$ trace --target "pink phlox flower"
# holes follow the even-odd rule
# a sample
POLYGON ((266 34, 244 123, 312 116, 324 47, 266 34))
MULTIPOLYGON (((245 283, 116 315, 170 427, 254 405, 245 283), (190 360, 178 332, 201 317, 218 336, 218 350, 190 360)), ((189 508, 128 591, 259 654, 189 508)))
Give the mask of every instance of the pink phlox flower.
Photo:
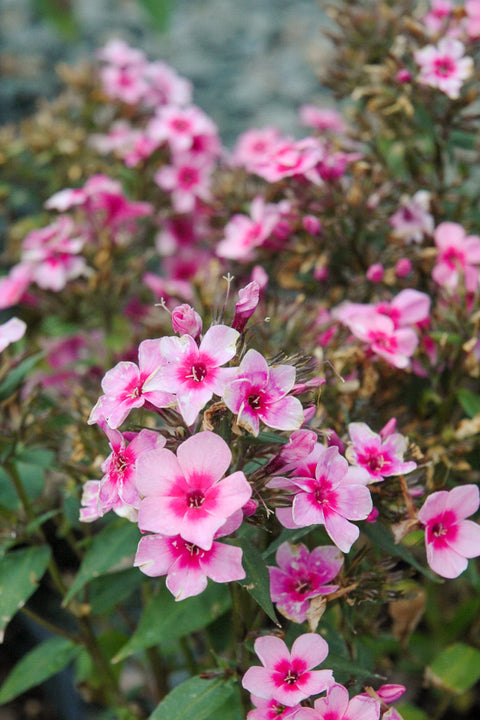
MULTIPOLYGON (((93 522, 102 517, 104 512, 99 501, 99 496, 101 481, 95 480, 85 482, 83 487, 79 517, 80 522, 93 522)), ((136 508, 123 502, 120 498, 117 498, 112 507, 107 509, 111 509, 118 515, 127 519, 131 522, 136 522, 138 514, 136 508)))
POLYGON ((154 174, 154 180, 162 189, 171 194, 172 203, 175 210, 180 213, 190 213, 194 211, 199 200, 207 202, 211 199, 210 180, 212 169, 211 163, 203 156, 190 153, 183 153, 174 156, 172 165, 163 166, 154 174))
POLYGON ((330 546, 318 547, 310 552, 304 544, 294 545, 284 541, 279 547, 276 553, 276 560, 278 567, 269 566, 270 580, 270 590, 272 601, 276 603, 279 611, 286 617, 296 622, 301 623, 306 622, 310 599, 322 595, 327 595, 337 590, 339 586, 335 584, 327 584, 336 577, 343 563, 343 555, 336 547, 330 546))
POLYGON ((340 150, 333 150, 325 143, 321 148, 321 156, 314 168, 306 173, 306 177, 313 183, 320 185, 323 181, 329 183, 337 182, 345 173, 349 164, 354 161, 361 159, 363 156, 361 153, 353 152, 348 153, 340 150))
POLYGON ((300 463, 290 478, 276 478, 268 483, 268 487, 279 487, 293 493, 293 503, 291 508, 277 508, 276 513, 280 522, 287 528, 306 527, 319 524, 324 525, 329 537, 342 552, 347 553, 359 535, 359 528, 349 520, 364 520, 372 510, 372 501, 369 489, 365 486, 369 478, 358 475, 354 468, 350 468, 345 458, 341 456, 336 446, 325 448, 322 444, 317 444, 311 454, 300 463))
POLYGON ((298 399, 288 395, 294 385, 296 372, 294 366, 284 365, 278 365, 269 367, 264 357, 254 349, 250 349, 243 358, 235 377, 225 388, 223 399, 228 408, 237 416, 237 423, 255 436, 259 434, 259 426, 260 420, 268 426, 282 430, 294 430, 299 428, 305 420, 302 405, 298 399))
POLYGON ((301 705, 295 705, 291 707, 283 705, 274 699, 266 699, 251 695, 251 701, 255 708, 247 713, 247 720, 293 720, 301 705))
POLYGON ((250 667, 242 678, 242 686, 254 695, 260 698, 275 700, 283 705, 291 707, 296 705, 312 695, 320 693, 327 689, 333 682, 333 675, 331 670, 311 670, 321 664, 328 654, 328 646, 325 640, 317 634, 307 632, 296 639, 290 653, 284 641, 277 637, 265 636, 258 638, 255 642, 254 648, 263 665, 250 667))
POLYGON ((23 239, 21 262, 30 266, 30 279, 44 290, 60 291, 65 287, 68 281, 83 275, 87 275, 90 271, 83 256, 79 256, 84 246, 84 239, 80 237, 75 237, 77 229, 72 220, 69 216, 59 216, 56 221, 40 229, 33 230, 23 239))
POLYGON ((454 8, 454 3, 450 0, 430 0, 430 9, 422 18, 423 23, 431 35, 436 35, 440 33, 444 34, 447 28, 449 22, 452 17, 452 13, 454 8))
POLYGON ((374 305, 375 311, 390 318, 393 322, 396 329, 408 327, 415 324, 423 323, 429 319, 430 313, 431 299, 428 294, 413 289, 407 288, 399 293, 389 302, 382 302, 374 305))
POLYGON ((97 58, 104 63, 100 70, 100 78, 103 90, 109 98, 117 99, 127 104, 136 104, 141 101, 147 89, 147 84, 144 77, 144 72, 147 62, 144 53, 137 49, 132 48, 120 39, 113 39, 103 48, 97 52, 97 58))
POLYGON ((226 386, 235 377, 236 368, 223 368, 222 366, 234 357, 236 350, 236 342, 239 336, 238 332, 224 325, 214 325, 208 329, 198 347, 193 337, 186 335, 179 337, 165 337, 160 340, 160 350, 165 362, 158 373, 153 374, 146 385, 146 389, 158 391, 175 393, 179 410, 185 422, 189 426, 193 424, 201 410, 214 394, 222 396, 226 386))
POLYGON ((193 105, 183 108, 172 106, 161 108, 147 126, 147 135, 158 143, 168 143, 172 153, 177 153, 193 152, 200 147, 204 149, 208 146, 208 142, 204 138, 211 136, 217 137, 217 129, 211 118, 198 107, 193 105))
POLYGON ((119 428, 132 409, 141 407, 148 403, 158 408, 166 407, 174 404, 174 398, 172 393, 145 388, 147 380, 164 362, 160 349, 160 339, 150 339, 142 342, 139 347, 138 354, 139 365, 129 361, 122 361, 107 372, 102 381, 102 387, 104 394, 99 399, 91 412, 88 422, 90 424, 105 422, 113 429, 119 428))
POLYGON ((419 190, 412 197, 404 196, 401 200, 400 208, 390 217, 389 222, 393 230, 393 235, 407 243, 421 243, 426 235, 432 235, 434 230, 434 219, 430 212, 430 207, 431 193, 424 190, 419 190))
POLYGON ((0 309, 4 309, 17 304, 25 294, 32 280, 33 268, 29 263, 18 263, 11 268, 8 274, 4 277, 0 278, 0 309))
POLYGON ((165 258, 162 263, 162 269, 167 277, 171 280, 181 281, 192 280, 200 271, 204 270, 203 279, 205 282, 206 272, 212 257, 210 252, 205 249, 198 247, 180 248, 176 253, 165 258))
POLYGON ((233 150, 232 159, 232 165, 244 167, 249 173, 256 173, 257 169, 265 164, 277 143, 281 139, 281 135, 278 129, 274 127, 267 127, 260 129, 250 129, 240 135, 233 150))
POLYGON ((103 514, 114 507, 119 499, 124 503, 138 508, 140 498, 135 484, 136 464, 139 456, 145 451, 164 447, 166 441, 164 437, 155 431, 144 429, 137 433, 122 433, 115 429, 111 429, 107 424, 103 424, 103 428, 108 438, 112 452, 100 466, 105 476, 100 480, 99 504, 103 514))
POLYGON ((478 510, 480 502, 478 485, 468 484, 463 486, 459 486, 449 491, 440 491, 432 493, 427 499, 418 513, 418 519, 424 526, 427 561, 432 570, 446 578, 457 578, 467 567, 469 558, 480 556, 480 525, 466 518, 478 510))
POLYGON ((414 330, 409 327, 403 327, 396 329, 393 321, 388 317, 381 314, 368 312, 364 314, 357 313, 351 319, 348 326, 354 336, 366 343, 371 351, 384 359, 392 366, 402 369, 407 368, 418 344, 418 338, 414 330))
POLYGON ((432 277, 440 286, 453 291, 458 288, 463 278, 467 292, 475 292, 479 284, 480 248, 480 237, 475 235, 467 236, 463 227, 457 223, 449 222, 443 222, 436 229, 434 235, 435 244, 438 249, 436 263, 432 271, 432 277))
POLYGON ((172 536, 180 535, 186 542, 195 544, 205 550, 210 550, 215 534, 232 514, 241 509, 251 496, 251 488, 243 473, 238 471, 226 477, 224 475, 230 465, 232 456, 227 444, 215 433, 204 431, 191 436, 178 447, 177 455, 167 449, 152 450, 142 454, 137 461, 137 486, 141 496, 139 512, 139 526, 141 530, 172 536))
POLYGON ((279 140, 273 147, 263 162, 257 165, 255 173, 271 183, 277 182, 289 177, 309 177, 310 181, 321 185, 321 181, 315 173, 311 176, 308 175, 324 157, 324 150, 317 138, 309 137, 298 140, 286 137, 279 140))
POLYGON ((207 230, 201 223, 201 218, 197 217, 193 218, 188 216, 178 216, 167 220, 161 223, 161 228, 157 234, 155 240, 156 249, 161 256, 169 256, 174 254, 181 248, 192 250, 194 246, 198 244, 206 234, 207 230))
POLYGON ((155 296, 159 300, 165 300, 168 306, 174 306, 178 304, 178 299, 190 303, 194 301, 194 295, 191 283, 186 280, 165 278, 157 275, 151 272, 147 272, 142 277, 143 282, 155 296))
POLYGON ((146 59, 143 51, 131 47, 124 41, 118 38, 113 38, 106 43, 105 46, 97 50, 95 54, 96 58, 100 61, 120 66, 125 65, 140 65, 144 63, 146 59))
POLYGON ((192 85, 189 80, 181 76, 169 65, 161 61, 155 61, 147 64, 144 70, 144 77, 147 82, 147 88, 143 98, 144 104, 148 107, 157 108, 161 106, 170 105, 182 106, 190 103, 192 96, 192 85))
POLYGON ((466 31, 469 38, 475 40, 480 38, 480 0, 465 0, 464 8, 466 15, 466 31))
POLYGON ((16 317, 12 317, 4 323, 0 325, 0 352, 1 352, 12 343, 16 342, 22 338, 26 332, 27 326, 24 321, 16 317))
POLYGON ((380 716, 381 705, 380 701, 365 694, 359 694, 350 699, 348 690, 340 684, 334 684, 328 689, 326 697, 318 698, 314 704, 314 708, 302 708, 296 716, 296 720, 377 720, 380 716))
POLYGON ((303 104, 299 110, 299 122, 304 126, 311 127, 322 133, 331 132, 339 134, 343 134, 347 131, 347 127, 341 114, 337 111, 331 108, 322 108, 309 104, 303 104))
POLYGON ((141 131, 135 129, 125 120, 116 120, 110 127, 108 133, 92 133, 88 138, 88 145, 103 155, 116 151, 122 157, 125 152, 132 147, 141 131))
POLYGON ((260 296, 260 287, 258 283, 254 281, 252 281, 238 291, 238 300, 235 306, 235 315, 231 326, 239 332, 242 332, 247 322, 254 312, 259 302, 260 296))
POLYGON ((473 62, 472 58, 464 56, 465 48, 461 41, 453 38, 443 37, 439 42, 437 46, 429 45, 415 52, 414 57, 420 68, 419 83, 439 89, 452 99, 458 98, 464 80, 471 76, 473 69, 473 62))
POLYGON ((234 214, 224 229, 225 236, 219 243, 216 249, 216 254, 220 257, 241 260, 251 260, 253 249, 263 244, 272 234, 275 228, 289 208, 291 204, 285 201, 277 204, 266 203, 263 197, 257 195, 252 202, 250 208, 250 216, 242 214, 234 214))
MULTIPOLYGON (((398 684, 384 684, 374 692, 382 702, 388 705, 393 703, 397 701, 406 692, 406 687, 402 685, 398 684)), ((362 696, 367 697, 372 697, 367 693, 362 693, 362 696)))
POLYGON ((202 320, 199 314, 188 304, 185 303, 175 307, 172 311, 172 315, 171 317, 173 330, 181 335, 188 334, 196 340, 201 333, 202 329, 202 320))
POLYGON ((242 513, 238 511, 216 532, 210 549, 206 550, 184 539, 179 535, 171 537, 158 534, 146 535, 140 540, 135 558, 134 565, 147 575, 153 577, 166 575, 166 585, 177 601, 199 594, 206 588, 208 579, 218 583, 238 581, 245 578, 245 572, 242 565, 242 549, 215 541, 219 538, 230 534, 238 528, 242 521, 242 513))
POLYGON ((362 422, 356 422, 348 424, 348 430, 351 442, 346 452, 346 457, 361 473, 360 477, 364 477, 364 472, 368 474, 368 483, 383 481, 385 477, 406 474, 415 470, 417 466, 415 462, 402 460, 409 444, 407 438, 399 433, 393 432, 383 437, 371 430, 367 424, 362 422))

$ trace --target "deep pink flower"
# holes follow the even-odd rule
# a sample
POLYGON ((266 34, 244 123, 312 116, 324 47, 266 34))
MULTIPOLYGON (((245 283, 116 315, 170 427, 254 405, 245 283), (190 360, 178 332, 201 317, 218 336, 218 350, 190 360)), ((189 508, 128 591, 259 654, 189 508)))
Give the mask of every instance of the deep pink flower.
POLYGON ((208 578, 218 583, 237 581, 246 577, 242 564, 242 549, 216 541, 216 538, 229 534, 242 522, 242 516, 240 512, 237 522, 227 524, 216 532, 210 549, 206 550, 184 539, 179 535, 170 537, 159 534, 147 535, 140 540, 135 558, 134 565, 147 575, 153 577, 166 575, 166 586, 178 601, 201 593, 206 588, 208 578))
POLYGON ((251 702, 255 705, 255 709, 248 712, 247 716, 247 720, 293 720, 297 712, 301 706, 297 705, 290 707, 283 705, 274 699, 266 699, 251 695, 251 702))
POLYGON ((462 279, 468 292, 475 292, 479 285, 480 245, 480 237, 475 235, 467 236, 463 227, 457 223, 449 222, 443 222, 436 229, 434 235, 435 244, 438 249, 436 263, 432 271, 432 277, 441 286, 451 290, 457 290, 462 279))
POLYGON ((166 407, 174 404, 174 398, 170 393, 144 387, 147 380, 164 362, 160 350, 160 340, 149 339, 142 342, 138 349, 139 366, 132 362, 123 361, 107 372, 102 381, 102 387, 104 394, 99 399, 91 412, 88 423, 92 424, 106 421, 110 428, 114 429, 119 427, 132 409, 141 407, 147 402, 158 408, 166 407))
POLYGON ((292 508, 277 508, 276 512, 279 520, 286 528, 305 527, 320 524, 324 525, 328 534, 337 547, 347 554, 359 535, 359 528, 349 520, 365 520, 372 509, 372 502, 369 490, 366 486, 367 478, 360 478, 353 468, 349 468, 347 461, 339 453, 337 447, 325 447, 317 443, 311 454, 298 464, 290 478, 276 478, 269 482, 269 487, 280 487, 294 493, 292 508))
POLYGON ((228 408, 237 415, 237 423, 257 437, 260 420, 270 427, 282 430, 294 430, 300 427, 304 421, 304 415, 301 402, 296 398, 287 395, 293 388, 295 381, 295 367, 287 365, 280 365, 269 367, 263 356, 254 349, 250 349, 243 358, 235 377, 225 388, 223 399, 228 408))
POLYGON ((140 455, 137 464, 137 486, 143 498, 140 503, 139 514, 139 529, 169 536, 180 534, 183 539, 209 551, 215 534, 230 516, 247 502, 251 495, 251 488, 242 471, 237 471, 227 477, 223 477, 231 462, 231 453, 226 443, 215 433, 204 431, 191 436, 178 447, 177 455, 167 449, 153 450, 140 455))
POLYGON ((214 325, 207 330, 199 346, 190 335, 184 335, 180 338, 172 337, 165 337, 160 340, 160 351, 165 361, 157 373, 153 374, 144 387, 149 391, 170 392, 175 393, 179 409, 186 424, 192 425, 201 410, 214 394, 221 396, 227 383, 235 376, 236 370, 232 368, 221 368, 225 363, 232 359, 236 351, 236 342, 239 336, 237 331, 223 325, 214 325))
POLYGON ((458 576, 467 568, 469 558, 480 556, 480 525, 466 518, 478 510, 480 502, 478 485, 468 484, 463 486, 459 486, 449 491, 441 491, 435 492, 428 497, 418 514, 418 518, 425 528, 425 539, 428 565, 436 572, 444 578, 454 578, 458 576))
POLYGON ((322 595, 327 595, 337 590, 339 586, 334 584, 327 584, 336 577, 343 563, 343 554, 334 546, 316 547, 311 553, 304 544, 295 545, 285 542, 280 545, 275 556, 278 567, 269 566, 270 580, 270 590, 272 601, 276 603, 280 612, 288 618, 300 623, 306 620, 310 599, 322 595))
POLYGON ((235 306, 235 315, 232 323, 232 327, 239 332, 242 332, 248 320, 253 314, 258 304, 260 296, 260 287, 258 283, 253 281, 239 290, 238 295, 239 299, 235 306))
POLYGON ((242 678, 242 686, 254 695, 260 698, 275 700, 283 705, 291 707, 299 703, 312 695, 323 692, 333 682, 333 675, 331 670, 311 670, 322 662, 328 656, 328 646, 325 640, 317 634, 307 632, 296 639, 290 653, 284 641, 277 637, 265 636, 258 638, 255 642, 255 650, 263 665, 250 667, 242 678))
POLYGON ((4 323, 0 325, 0 352, 2 352, 8 345, 21 339, 25 333, 27 326, 25 322, 16 317, 12 317, 4 323))
POLYGON ((328 689, 326 697, 318 698, 314 704, 314 708, 302 708, 295 717, 298 720, 378 720, 380 714, 381 702, 365 694, 361 694, 349 699, 348 689, 338 684, 334 684, 328 689))
POLYGON ((412 264, 409 258, 404 257, 399 259, 396 263, 394 269, 395 274, 397 278, 403 278, 410 274, 412 270, 412 264))
POLYGON ((392 433, 385 437, 372 431, 366 423, 358 422, 348 424, 348 430, 352 443, 347 452, 347 457, 353 465, 364 472, 359 477, 363 477, 365 471, 368 475, 368 483, 381 481, 386 477, 409 473, 416 469, 417 465, 414 461, 404 462, 403 457, 407 449, 408 442, 407 438, 399 433, 392 433))
POLYGON ((453 38, 444 37, 439 41, 438 46, 429 45, 415 52, 414 56, 416 61, 420 66, 420 74, 418 79, 419 83, 440 89, 452 99, 458 98, 463 81, 473 73, 473 62, 472 58, 464 56, 465 48, 461 41, 453 38))
POLYGON ((366 278, 370 281, 376 283, 380 283, 383 279, 385 270, 381 263, 374 263, 367 269, 366 274, 366 278))

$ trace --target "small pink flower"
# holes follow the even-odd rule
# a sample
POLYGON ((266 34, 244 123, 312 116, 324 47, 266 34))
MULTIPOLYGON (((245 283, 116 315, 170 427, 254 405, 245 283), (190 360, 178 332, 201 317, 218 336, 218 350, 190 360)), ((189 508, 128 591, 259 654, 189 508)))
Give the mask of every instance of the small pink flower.
POLYGON ((314 236, 319 235, 322 231, 322 226, 320 220, 316 216, 312 215, 307 215, 302 218, 302 226, 306 232, 314 236))
POLYGON ((188 304, 184 303, 175 307, 172 311, 172 326, 174 331, 182 335, 187 334, 191 336, 195 339, 199 336, 202 330, 202 320, 199 314, 188 304))
POLYGON ((212 120, 199 108, 193 105, 182 108, 170 105, 159 110, 157 114, 150 122, 147 129, 148 136, 157 143, 167 142, 171 149, 172 153, 182 153, 194 151, 197 144, 203 142, 203 137, 217 137, 217 129, 212 120))
POLYGON ((148 340, 144 341, 140 344, 138 353, 139 365, 132 362, 123 361, 107 372, 102 381, 102 388, 104 392, 92 410, 88 422, 89 424, 100 423, 105 420, 111 428, 115 429, 120 426, 132 409, 141 407, 147 402, 158 408, 166 407, 174 403, 174 398, 170 393, 144 387, 148 379, 164 363, 159 346, 160 340, 148 340))
POLYGON ((201 410, 214 394, 221 396, 226 386, 235 376, 236 369, 221 367, 235 356, 236 344, 239 334, 236 330, 223 325, 214 325, 208 329, 198 347, 191 335, 184 335, 180 338, 172 337, 165 337, 160 340, 160 349, 164 362, 158 372, 152 375, 145 387, 147 391, 175 392, 179 409, 185 422, 189 426, 193 424, 201 410))
POLYGON ((137 486, 143 498, 140 503, 139 514, 139 525, 141 530, 172 536, 179 534, 186 542, 195 544, 205 550, 210 550, 215 534, 230 516, 247 502, 251 495, 251 488, 242 472, 238 471, 227 477, 223 477, 231 462, 231 453, 226 443, 217 435, 207 430, 190 437, 178 447, 177 455, 167 449, 152 450, 141 455, 137 463, 137 486))
POLYGON ((436 263, 432 271, 432 277, 441 286, 451 290, 456 290, 463 278, 467 291, 475 292, 479 285, 480 245, 480 237, 475 235, 467 236, 463 227, 457 223, 449 222, 443 222, 436 229, 434 235, 435 244, 438 249, 436 263))
MULTIPOLYGON (((145 535, 140 541, 133 565, 139 567, 142 572, 151 577, 166 575, 166 585, 177 601, 200 594, 206 588, 208 578, 218 583, 231 582, 245 578, 245 572, 242 565, 242 549, 213 540, 210 550, 206 550, 184 539, 179 535, 170 537, 159 534, 145 535)), ((238 523, 229 526, 227 533, 221 528, 215 534, 215 539, 233 531, 238 523)), ((241 512, 238 517, 241 523, 241 512)))
POLYGON ((380 263, 373 264, 367 269, 366 274, 367 279, 371 282, 377 283, 382 282, 384 275, 384 266, 380 263))
POLYGON ((368 474, 368 482, 376 482, 381 481, 386 477, 409 473, 417 468, 416 462, 404 462, 403 457, 408 445, 407 439, 399 433, 392 433, 385 437, 372 431, 366 423, 357 422, 348 424, 348 430, 352 443, 347 452, 347 457, 351 463, 368 474))
POLYGON ((334 109, 328 108, 322 108, 309 104, 303 104, 299 110, 299 120, 302 125, 313 128, 321 132, 332 132, 342 134, 346 132, 347 127, 340 113, 334 109))
POLYGON ((433 234, 434 226, 434 219, 430 212, 430 205, 431 193, 424 190, 419 190, 411 197, 403 197, 399 208, 390 218, 389 222, 393 230, 393 235, 407 243, 415 242, 421 243, 425 235, 429 235, 433 234))
POLYGON ((25 334, 27 326, 25 322, 14 316, 4 323, 0 325, 0 352, 2 352, 8 345, 21 339, 25 334))
POLYGON ((7 276, 0 278, 0 310, 10 307, 17 304, 21 300, 32 280, 33 268, 30 264, 24 263, 19 263, 11 268, 7 276))
POLYGON ((397 73, 395 77, 396 77, 397 82, 404 84, 411 82, 412 78, 411 72, 407 69, 405 68, 401 68, 397 73))
POLYGON ((235 214, 224 227, 224 237, 219 243, 216 249, 216 254, 220 257, 241 260, 251 260, 253 249, 264 244, 267 239, 271 236, 282 217, 282 213, 289 209, 289 203, 285 201, 277 204, 266 203, 263 197, 257 195, 250 205, 250 216, 242 214, 235 214))
POLYGON ((396 262, 394 270, 395 274, 397 278, 403 278, 410 274, 412 270, 412 264, 409 258, 401 258, 396 262))
POLYGON ((258 638, 255 642, 255 650, 263 665, 250 667, 242 678, 242 686, 254 695, 260 698, 275 700, 283 705, 291 707, 299 703, 312 695, 320 693, 332 684, 333 675, 331 670, 311 670, 322 662, 328 656, 328 646, 325 640, 318 635, 311 633, 305 633, 295 640, 290 654, 284 641, 277 637, 265 636, 258 638))
POLYGON ((435 492, 428 497, 418 514, 418 518, 425 528, 425 539, 428 565, 437 573, 446 578, 457 578, 467 567, 469 558, 480 556, 480 525, 472 521, 464 519, 478 511, 480 500, 478 485, 468 484, 463 486, 459 486, 449 491, 441 491, 435 492))
POLYGON ((180 76, 172 67, 161 61, 156 61, 147 64, 144 70, 144 76, 148 86, 143 99, 144 103, 149 107, 156 108, 165 105, 171 105, 180 106, 185 105, 191 102, 192 92, 192 85, 188 80, 180 76))
POLYGON ((250 349, 246 354, 240 365, 236 376, 226 387, 223 395, 223 399, 228 408, 237 415, 237 423, 255 436, 259 434, 259 424, 260 420, 270 427, 282 430, 294 430, 300 427, 304 421, 304 415, 301 402, 296 398, 287 395, 293 388, 295 381, 295 367, 287 365, 280 365, 269 367, 263 356, 254 349, 250 349))
POLYGON ((377 313, 356 313, 351 319, 348 325, 351 331, 355 336, 369 345, 371 351, 383 358, 392 366, 403 369, 408 367, 412 356, 418 344, 418 338, 414 330, 409 327, 395 329, 395 324, 390 318, 377 313))
POLYGON ((462 84, 473 73, 473 62, 472 58, 464 56, 465 48, 462 42, 452 38, 444 37, 439 41, 438 46, 429 45, 415 52, 415 60, 420 66, 420 74, 418 81, 422 84, 437 88, 446 94, 453 100, 459 97, 462 84))
POLYGON ((161 167, 154 175, 155 182, 164 190, 170 193, 174 209, 179 213, 189 213, 194 211, 199 200, 207 202, 211 199, 210 184, 210 179, 212 167, 203 156, 198 156, 191 153, 182 153, 175 156, 171 165, 161 167))
POLYGON ((327 595, 338 589, 338 585, 328 583, 335 578, 343 564, 343 556, 337 548, 332 546, 317 547, 311 553, 304 544, 295 545, 285 542, 280 545, 276 553, 276 561, 279 567, 269 566, 270 580, 270 590, 272 601, 276 603, 280 612, 288 618, 299 623, 305 622, 310 599, 322 595, 327 595))
POLYGON ((379 720, 381 705, 378 700, 365 694, 361 694, 349 699, 348 689, 338 684, 334 684, 328 689, 326 697, 318 698, 314 704, 314 708, 302 708, 295 717, 298 720, 379 720))
POLYGON ((297 705, 290 707, 283 705, 276 700, 272 699, 266 699, 260 698, 254 695, 251 695, 251 702, 255 705, 255 709, 250 711, 247 715, 247 720, 293 720, 297 712, 301 706, 297 705))
POLYGON ((431 0, 431 6, 429 11, 423 16, 422 21, 432 36, 440 33, 444 34, 448 24, 452 16, 452 12, 454 8, 454 3, 450 0, 431 0))
POLYGON ((239 290, 238 295, 239 299, 235 306, 235 315, 232 323, 232 327, 239 332, 242 332, 248 320, 253 314, 258 304, 260 296, 260 287, 258 283, 253 281, 239 290))
POLYGON ((243 166, 249 172, 256 173, 256 168, 263 165, 281 137, 280 133, 277 128, 271 127, 267 127, 262 129, 251 129, 240 135, 234 148, 232 158, 232 164, 236 166, 243 166))

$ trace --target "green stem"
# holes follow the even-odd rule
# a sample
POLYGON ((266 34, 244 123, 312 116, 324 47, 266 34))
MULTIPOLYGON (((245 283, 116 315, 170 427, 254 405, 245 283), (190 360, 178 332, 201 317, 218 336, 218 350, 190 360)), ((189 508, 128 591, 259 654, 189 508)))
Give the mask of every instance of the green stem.
POLYGON ((21 613, 28 617, 36 623, 44 628, 53 634, 61 636, 75 643, 79 643, 79 639, 77 636, 70 633, 62 628, 55 625, 49 621, 39 615, 26 606, 25 606, 21 608, 21 613))

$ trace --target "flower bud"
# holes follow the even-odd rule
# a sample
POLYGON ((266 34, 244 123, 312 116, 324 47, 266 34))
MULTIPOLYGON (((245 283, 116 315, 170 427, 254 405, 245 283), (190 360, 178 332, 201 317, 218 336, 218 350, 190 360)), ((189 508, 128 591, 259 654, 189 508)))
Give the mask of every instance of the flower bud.
POLYGON ((196 339, 200 334, 202 330, 202 320, 198 313, 188 304, 184 303, 174 308, 171 317, 173 330, 182 335, 187 334, 196 339))
POLYGON ((239 299, 235 306, 235 316, 231 327, 239 332, 242 332, 248 320, 254 312, 259 302, 260 288, 257 282, 253 281, 239 290, 239 299))

